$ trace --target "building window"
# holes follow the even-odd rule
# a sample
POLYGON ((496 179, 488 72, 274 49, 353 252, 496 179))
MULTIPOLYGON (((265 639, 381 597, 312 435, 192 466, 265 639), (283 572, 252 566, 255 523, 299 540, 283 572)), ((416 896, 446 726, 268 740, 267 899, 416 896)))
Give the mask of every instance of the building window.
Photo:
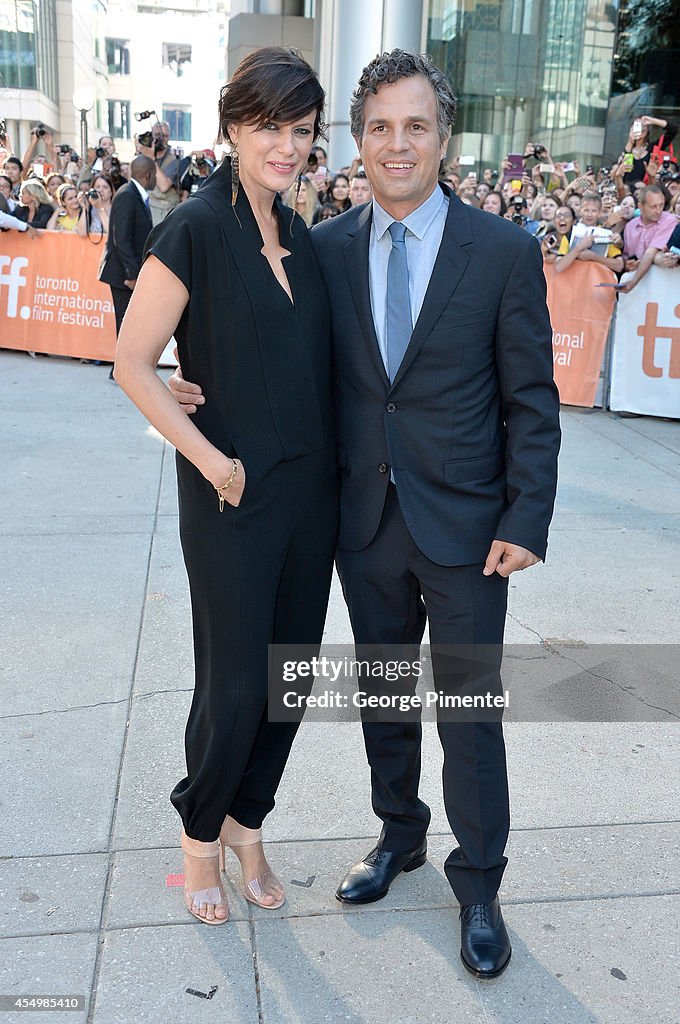
POLYGON ((170 129, 170 137, 175 141, 191 141, 191 108, 183 106, 167 106, 163 105, 163 120, 168 122, 170 129))
POLYGON ((6 88, 38 90, 56 102, 58 98, 56 67, 56 21, 54 0, 1 0, 0 5, 0 83, 6 88))
POLYGON ((175 43, 163 43, 162 63, 164 68, 169 68, 179 78, 186 70, 184 65, 191 63, 192 50, 191 45, 175 43))
POLYGON ((106 60, 109 74, 126 75, 130 75, 130 62, 129 41, 121 39, 106 38, 106 60))
POLYGON ((124 101, 116 100, 114 101, 108 101, 108 125, 109 133, 113 139, 130 139, 130 101, 124 101))

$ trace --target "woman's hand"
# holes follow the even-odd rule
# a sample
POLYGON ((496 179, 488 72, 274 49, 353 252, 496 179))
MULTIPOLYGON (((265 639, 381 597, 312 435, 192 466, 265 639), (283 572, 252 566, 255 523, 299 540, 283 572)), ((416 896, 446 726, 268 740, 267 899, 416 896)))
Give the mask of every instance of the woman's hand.
POLYGON ((211 473, 210 480, 217 492, 218 500, 222 499, 233 507, 238 507, 244 491, 246 478, 243 464, 235 458, 224 457, 224 464, 222 468, 217 468, 215 472, 211 473))

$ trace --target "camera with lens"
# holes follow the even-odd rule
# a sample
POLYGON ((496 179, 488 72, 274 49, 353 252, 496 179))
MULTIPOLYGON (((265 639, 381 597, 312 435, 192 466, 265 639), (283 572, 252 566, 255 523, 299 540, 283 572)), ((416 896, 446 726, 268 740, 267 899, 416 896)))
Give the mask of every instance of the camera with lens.
POLYGON ((498 170, 493 168, 490 172, 490 178, 495 181, 498 177, 498 170))
POLYGON ((35 134, 36 138, 42 138, 46 135, 48 131, 47 126, 43 123, 37 123, 33 130, 35 134))
POLYGON ((137 138, 140 145, 146 147, 150 147, 154 145, 154 140, 152 132, 149 129, 148 131, 138 134, 137 138))
POLYGON ((71 148, 69 144, 63 143, 57 146, 57 150, 60 154, 65 155, 71 153, 71 148))
POLYGON ((86 194, 87 198, 94 201, 100 198, 100 195, 97 189, 92 188, 88 190, 86 194))
POLYGON ((541 159, 541 155, 546 153, 546 150, 545 146, 539 144, 533 146, 533 154, 535 159, 541 159))
POLYGON ((96 147, 95 151, 95 155, 97 159, 103 159, 106 155, 106 151, 104 148, 100 147, 96 147))
POLYGON ((585 168, 585 174, 590 175, 594 174, 595 170, 594 165, 590 164, 587 164, 585 168))
POLYGON ((512 211, 512 222, 521 226, 525 224, 527 219, 522 212, 525 207, 525 202, 522 197, 516 196, 511 199, 510 204, 512 211))

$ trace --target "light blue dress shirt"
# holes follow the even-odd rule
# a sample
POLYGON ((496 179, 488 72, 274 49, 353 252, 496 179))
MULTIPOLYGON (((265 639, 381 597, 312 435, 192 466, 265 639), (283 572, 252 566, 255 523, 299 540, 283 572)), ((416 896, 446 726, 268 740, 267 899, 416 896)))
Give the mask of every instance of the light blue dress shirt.
MULTIPOLYGON (((448 210, 448 199, 438 184, 429 198, 403 220, 407 229, 405 239, 409 276, 409 289, 412 326, 416 323, 424 300, 441 242, 448 210)), ((372 205, 372 223, 369 244, 369 279, 372 314, 382 360, 387 370, 386 325, 387 310, 386 303, 388 262, 391 249, 391 237, 388 229, 394 219, 373 198, 372 205)))

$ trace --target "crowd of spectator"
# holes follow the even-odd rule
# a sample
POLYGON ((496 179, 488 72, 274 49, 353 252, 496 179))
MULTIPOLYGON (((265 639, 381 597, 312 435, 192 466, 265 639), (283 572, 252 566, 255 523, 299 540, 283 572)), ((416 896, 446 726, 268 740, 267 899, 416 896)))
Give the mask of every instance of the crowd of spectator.
POLYGON ((680 174, 672 143, 679 128, 667 120, 646 115, 633 121, 623 150, 612 166, 581 168, 578 162, 555 161, 544 144, 528 142, 523 154, 509 154, 499 169, 485 168, 479 180, 475 171, 462 172, 464 157, 448 163, 441 177, 465 203, 512 221, 539 239, 545 262, 554 263, 557 273, 566 272, 577 260, 597 262, 617 273, 634 272, 619 289, 631 292, 651 266, 680 267, 680 174))
MULTIPOLYGON (((539 239, 545 260, 563 274, 577 261, 599 262, 620 276, 625 270, 634 272, 620 290, 631 291, 653 264, 668 267, 680 266, 680 174, 672 143, 679 128, 665 119, 645 115, 633 121, 622 153, 611 166, 581 168, 577 161, 556 161, 543 143, 528 142, 523 154, 509 154, 499 168, 484 167, 478 179, 472 158, 460 157, 447 163, 440 178, 467 204, 510 220, 539 239)), ((107 233, 112 201, 119 188, 129 179, 130 167, 116 156, 114 139, 105 135, 82 158, 68 145, 55 143, 53 134, 43 125, 36 125, 21 160, 13 153, 9 138, 0 132, 0 227, 34 232, 40 229, 73 232, 99 242, 107 233), (37 154, 41 143, 46 153, 37 154)), ((176 205, 191 196, 212 173, 217 163, 213 149, 197 150, 186 156, 171 146, 169 124, 157 121, 148 132, 135 137, 135 151, 154 160, 157 180, 148 197, 153 224, 159 223, 176 205)), ((358 159, 333 173, 324 147, 313 147, 305 173, 282 200, 297 211, 308 227, 371 200, 372 189, 358 159)))
MULTIPOLYGON (((40 229, 73 232, 100 243, 107 232, 112 201, 115 194, 130 178, 130 165, 116 156, 114 138, 104 135, 81 156, 67 144, 57 144, 53 132, 40 123, 32 128, 28 146, 20 159, 13 151, 11 139, 0 122, 0 228, 33 231, 40 229)), ((181 150, 170 148, 170 126, 160 121, 152 125, 147 139, 143 133, 135 138, 136 153, 151 157, 157 166, 156 185, 148 196, 153 223, 157 224, 180 202, 189 197, 212 172, 216 165, 215 153, 209 149, 192 152, 185 157, 181 150)))

